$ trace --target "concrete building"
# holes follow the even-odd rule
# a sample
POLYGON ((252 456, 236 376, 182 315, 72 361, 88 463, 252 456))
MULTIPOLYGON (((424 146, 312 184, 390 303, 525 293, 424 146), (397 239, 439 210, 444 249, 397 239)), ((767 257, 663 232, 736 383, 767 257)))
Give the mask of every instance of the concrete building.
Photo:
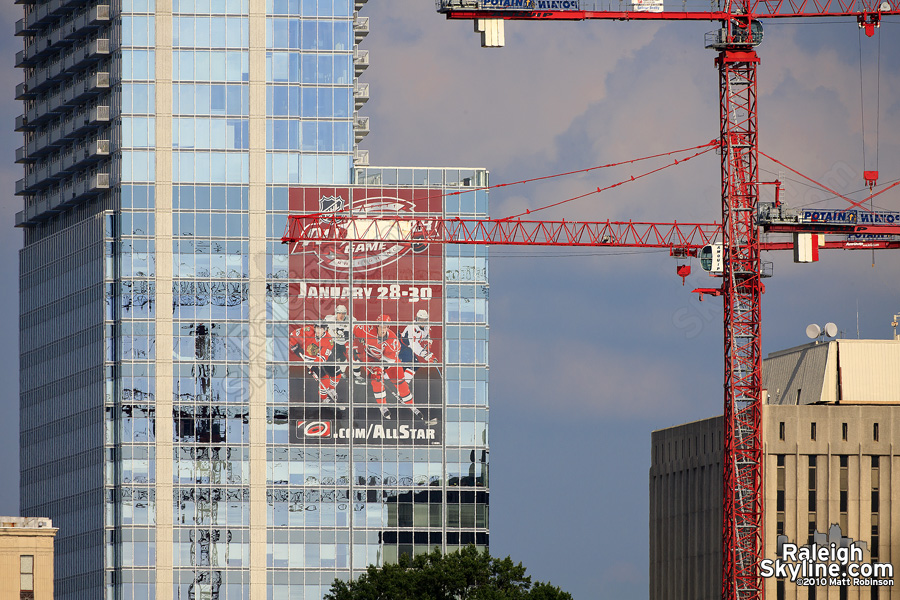
MULTIPOLYGON (((764 490, 764 558, 779 559, 780 544, 819 544, 859 542, 867 563, 900 563, 900 501, 900 458, 897 451, 900 440, 900 342, 891 340, 839 340, 810 344, 771 354, 763 363, 764 402, 762 406, 764 490)), ((721 597, 722 416, 709 419, 653 432, 650 477, 650 600, 701 600, 721 597)), ((900 588, 875 585, 800 586, 788 579, 766 578, 766 597, 778 600, 900 598, 900 588)))
POLYGON ((54 539, 57 532, 50 519, 40 518, 4 517, 0 516, 0 600, 54 600, 54 539))
POLYGON ((15 219, 25 237, 20 259, 21 436, 21 509, 24 516, 48 515, 60 529, 56 558, 56 595, 63 599, 319 599, 333 581, 408 554, 488 542, 487 339, 487 256, 483 248, 446 249, 412 244, 282 245, 288 214, 333 211, 474 217, 487 215, 487 172, 482 169, 373 167, 357 144, 368 134, 368 119, 360 114, 370 92, 362 80, 369 54, 358 45, 369 32, 364 0, 61 0, 23 3, 24 17, 15 26, 25 45, 16 57, 25 79, 15 90, 25 109, 15 124, 25 138, 16 155, 25 172, 15 189, 25 204, 15 219))

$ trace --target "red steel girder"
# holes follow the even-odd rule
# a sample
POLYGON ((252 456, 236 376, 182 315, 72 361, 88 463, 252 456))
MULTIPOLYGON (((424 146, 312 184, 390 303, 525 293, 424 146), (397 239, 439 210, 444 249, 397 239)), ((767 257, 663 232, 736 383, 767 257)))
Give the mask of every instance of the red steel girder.
POLYGON ((758 566, 763 551, 762 526, 761 361, 760 337, 762 288, 759 234, 755 222, 758 200, 757 155, 757 103, 756 71, 759 60, 755 52, 745 49, 721 51, 716 61, 719 70, 723 235, 726 258, 723 276, 725 376, 724 388, 725 412, 724 417, 725 441, 723 495, 723 556, 722 597, 726 600, 762 600, 763 592, 758 566))
MULTIPOLYGON (((574 246, 698 249, 722 239, 722 226, 717 223, 680 223, 545 221, 537 221, 445 218, 441 217, 415 218, 393 215, 316 214, 289 215, 282 242, 295 244, 360 241, 398 241, 411 243, 552 246, 574 246)), ((887 239, 828 240, 819 249, 900 249, 900 238, 887 239)), ((760 251, 793 250, 793 241, 760 242, 760 251)))
POLYGON ((714 242, 722 230, 719 224, 665 223, 550 221, 539 221, 444 218, 440 217, 414 217, 399 215, 353 215, 341 214, 290 215, 282 241, 286 243, 326 241, 407 241, 412 243, 494 244, 538 246, 594 246, 697 249, 714 242))

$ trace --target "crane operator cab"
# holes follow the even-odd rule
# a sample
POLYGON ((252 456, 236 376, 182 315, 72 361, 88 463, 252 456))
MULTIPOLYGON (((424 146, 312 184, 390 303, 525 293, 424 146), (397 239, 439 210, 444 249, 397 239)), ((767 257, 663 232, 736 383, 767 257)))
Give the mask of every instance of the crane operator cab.
POLYGON ((755 47, 761 44, 763 36, 763 29, 762 24, 759 20, 753 19, 748 28, 745 22, 737 20, 732 23, 732 28, 733 40, 735 44, 749 45, 755 47))
POLYGON ((731 23, 731 32, 732 36, 729 41, 728 29, 724 27, 707 33, 705 36, 705 47, 709 49, 719 50, 723 50, 737 46, 746 47, 754 47, 759 46, 763 38, 763 30, 762 23, 758 20, 754 19, 750 21, 749 27, 746 20, 738 19, 734 19, 731 23))

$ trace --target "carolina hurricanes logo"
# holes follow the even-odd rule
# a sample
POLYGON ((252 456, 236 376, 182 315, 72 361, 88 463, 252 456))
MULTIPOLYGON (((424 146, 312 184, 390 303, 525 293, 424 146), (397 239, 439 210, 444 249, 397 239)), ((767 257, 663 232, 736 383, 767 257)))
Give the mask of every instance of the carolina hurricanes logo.
POLYGON ((297 421, 296 430, 298 437, 317 437, 326 438, 331 436, 331 421, 297 421))
MULTIPOLYGON (((425 252, 428 244, 390 241, 363 241, 328 243, 309 241, 322 237, 341 237, 341 233, 347 234, 348 221, 338 221, 315 223, 308 225, 301 237, 306 240, 301 247, 295 246, 291 252, 311 252, 315 254, 321 266, 334 272, 348 273, 351 269, 355 272, 365 272, 381 268, 397 261, 410 252, 416 253, 425 252), (333 236, 334 230, 338 230, 338 236, 333 236)), ((383 196, 364 198, 353 202, 351 208, 355 216, 376 218, 381 217, 394 217, 409 213, 411 217, 415 207, 413 201, 394 197, 383 196)), ((340 212, 346 210, 346 201, 339 196, 320 197, 319 206, 321 212, 340 212)), ((425 230, 411 232, 413 239, 423 239, 429 236, 430 232, 425 230)))

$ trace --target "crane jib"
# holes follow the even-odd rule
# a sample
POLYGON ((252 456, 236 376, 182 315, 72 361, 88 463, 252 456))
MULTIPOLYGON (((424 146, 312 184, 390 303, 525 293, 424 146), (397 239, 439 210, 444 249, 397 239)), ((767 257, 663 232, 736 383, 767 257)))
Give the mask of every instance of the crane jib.
POLYGON ((571 20, 598 19, 628 20, 635 19, 689 20, 721 20, 741 17, 753 19, 803 17, 855 17, 866 30, 867 35, 872 34, 883 16, 900 15, 900 2, 880 0, 780 0, 751 2, 741 12, 731 9, 710 10, 710 4, 701 0, 682 0, 678 2, 661 0, 630 0, 616 4, 600 0, 437 0, 438 11, 453 19, 552 19, 571 20))

